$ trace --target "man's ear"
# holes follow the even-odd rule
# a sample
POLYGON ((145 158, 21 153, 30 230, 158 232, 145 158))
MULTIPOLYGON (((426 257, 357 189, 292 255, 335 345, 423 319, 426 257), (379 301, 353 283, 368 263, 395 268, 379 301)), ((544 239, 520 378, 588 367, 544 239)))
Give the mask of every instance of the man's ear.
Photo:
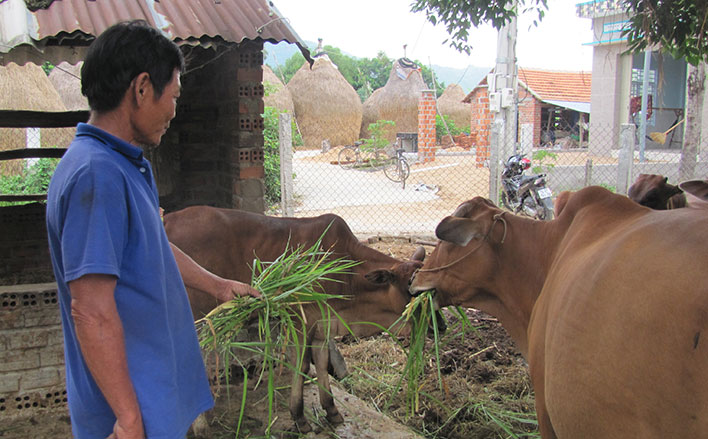
POLYGON ((141 105, 145 100, 152 92, 152 85, 149 74, 147 72, 143 72, 136 76, 131 85, 133 87, 132 93, 138 105, 141 105))

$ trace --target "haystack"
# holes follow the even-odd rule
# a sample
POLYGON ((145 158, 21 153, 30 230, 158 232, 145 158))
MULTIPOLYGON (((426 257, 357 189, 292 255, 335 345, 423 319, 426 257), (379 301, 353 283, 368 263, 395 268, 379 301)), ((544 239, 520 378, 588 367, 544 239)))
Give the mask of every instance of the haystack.
POLYGON ((263 67, 263 78, 264 86, 266 89, 266 95, 264 98, 264 106, 274 107, 282 112, 294 113, 294 106, 291 92, 283 83, 280 79, 272 70, 269 66, 265 65, 263 67))
POLYGON ((393 130, 388 130, 387 137, 388 141, 395 141, 396 132, 418 132, 418 103, 421 96, 421 91, 430 88, 425 84, 418 66, 405 59, 400 59, 394 62, 387 82, 385 86, 375 91, 365 102, 363 108, 363 118, 360 133, 361 138, 369 137, 368 128, 369 124, 381 120, 393 120, 396 124, 393 130))
POLYGON ((67 62, 62 62, 49 73, 49 79, 52 83, 59 94, 67 110, 71 111, 84 110, 89 110, 89 106, 86 97, 81 94, 81 69, 83 62, 72 65, 67 62))
MULTIPOLYGON (((65 111, 66 109, 59 95, 41 67, 32 63, 21 66, 11 63, 4 67, 0 65, 0 110, 65 111)), ((23 128, 0 128, 0 150, 18 149, 25 148, 28 144, 37 144, 36 133, 40 136, 41 146, 67 146, 73 136, 73 128, 30 130, 23 128)), ((0 161, 0 173, 4 175, 15 174, 21 171, 24 167, 24 160, 0 161)))
POLYGON ((466 132, 469 132, 471 120, 471 104, 461 102, 466 96, 462 88, 456 84, 450 84, 438 99, 437 106, 439 114, 446 116, 454 123, 456 127, 466 132))
POLYGON ((306 63, 298 70, 286 86, 291 92, 295 109, 295 114, 306 148, 321 148, 323 141, 328 140, 330 145, 334 146, 351 144, 359 138, 359 133, 362 117, 362 106, 360 98, 356 92, 326 55, 316 58, 312 68, 306 63))

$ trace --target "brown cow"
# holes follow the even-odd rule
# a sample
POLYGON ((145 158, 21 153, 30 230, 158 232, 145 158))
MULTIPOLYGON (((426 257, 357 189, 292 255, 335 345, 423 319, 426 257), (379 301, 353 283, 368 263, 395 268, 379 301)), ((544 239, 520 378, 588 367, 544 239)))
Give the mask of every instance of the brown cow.
POLYGON ((690 181, 686 181, 679 184, 680 189, 684 191, 687 195, 687 204, 691 207, 708 208, 708 181, 700 180, 692 180, 690 181))
POLYGON ((498 317, 529 363, 540 431, 543 438, 685 438, 706 437, 708 426, 708 268, 708 222, 698 208, 656 212, 599 187, 589 187, 570 195, 557 218, 551 222, 531 220, 506 213, 484 198, 467 201, 436 227, 439 242, 410 286, 413 294, 435 288, 438 305, 474 307, 498 317))
MULTIPOLYGON (((263 261, 273 261, 284 252, 289 241, 291 247, 302 245, 310 248, 327 229, 321 247, 333 250, 333 257, 362 262, 352 270, 352 274, 340 277, 341 282, 327 282, 323 287, 328 293, 350 296, 350 300, 331 300, 330 304, 358 337, 380 333, 379 327, 364 322, 372 322, 385 327, 392 325, 401 315, 410 299, 408 284, 412 273, 421 266, 425 252, 421 246, 411 261, 398 260, 360 243, 342 218, 329 214, 313 218, 277 218, 242 211, 201 206, 194 206, 165 216, 165 229, 170 240, 203 267, 223 277, 251 283, 251 264, 256 256, 263 261)), ((325 330, 316 322, 322 318, 319 309, 306 307, 308 327, 308 344, 313 348, 307 350, 302 373, 306 372, 312 355, 320 387, 320 400, 330 422, 337 423, 343 421, 332 399, 327 371, 329 359, 325 330)), ((290 410, 297 429, 303 433, 312 430, 303 414, 303 375, 295 373, 290 398, 290 410)), ((203 316, 218 304, 213 297, 200 291, 190 290, 189 295, 195 317, 203 316)), ((347 335, 347 329, 336 318, 331 321, 330 336, 347 335)))
POLYGON ((633 184, 628 190, 628 197, 634 201, 644 206, 657 210, 666 210, 686 207, 686 198, 679 187, 674 185, 668 184, 668 178, 661 175, 653 174, 640 174, 633 184))

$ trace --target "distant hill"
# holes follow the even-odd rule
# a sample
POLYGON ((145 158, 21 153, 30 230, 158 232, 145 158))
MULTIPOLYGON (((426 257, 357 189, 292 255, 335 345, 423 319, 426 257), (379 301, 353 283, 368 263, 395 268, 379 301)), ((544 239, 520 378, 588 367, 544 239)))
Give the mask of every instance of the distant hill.
MULTIPOLYGON (((465 93, 469 93, 493 67, 482 67, 470 65, 468 68, 455 68, 435 65, 431 65, 438 79, 446 85, 453 83, 458 83, 463 89, 465 93)), ((283 42, 276 45, 266 42, 265 45, 266 56, 264 62, 275 70, 278 65, 284 65, 287 59, 299 51, 296 45, 283 42)), ((317 42, 305 41, 309 48, 313 49, 317 47, 317 42)), ((348 54, 350 57, 355 55, 348 54)))

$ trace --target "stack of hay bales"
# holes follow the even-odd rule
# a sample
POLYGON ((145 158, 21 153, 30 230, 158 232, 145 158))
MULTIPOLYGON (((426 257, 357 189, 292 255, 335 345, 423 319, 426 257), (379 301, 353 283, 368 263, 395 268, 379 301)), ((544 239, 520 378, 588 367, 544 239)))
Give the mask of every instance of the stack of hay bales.
MULTIPOLYGON (((21 66, 11 63, 6 66, 0 66, 0 109, 7 110, 46 111, 67 111, 58 93, 41 67, 32 63, 21 66)), ((67 146, 73 136, 74 128, 32 130, 28 133, 28 129, 22 128, 0 128, 0 150, 21 149, 33 144, 38 140, 34 136, 39 134, 42 147, 49 146, 67 146)), ((3 175, 16 174, 24 168, 24 161, 19 160, 0 161, 0 171, 3 175)))
POLYGON ((66 108, 68 111, 89 110, 89 106, 86 97, 81 94, 81 71, 83 61, 73 65, 67 62, 62 62, 55 67, 49 74, 49 79, 54 86, 66 108))
POLYGON ((297 71, 287 85, 291 93, 295 109, 295 114, 303 139, 306 149, 318 149, 322 147, 325 140, 332 146, 351 144, 358 140, 362 117, 362 105, 359 96, 327 56, 324 55, 316 58, 311 69, 307 62, 297 71))
POLYGON ((290 90, 286 87, 269 66, 265 65, 263 67, 263 80, 267 95, 264 98, 264 106, 273 107, 282 112, 294 113, 294 104, 290 90))
POLYGON ((378 120, 391 120, 396 123, 395 127, 387 132, 387 140, 394 142, 397 132, 418 132, 418 104, 422 90, 430 89, 424 82, 419 66, 404 58, 394 61, 386 86, 376 90, 363 104, 363 117, 360 135, 363 138, 369 137, 368 126, 378 120))
POLYGON ((454 123, 456 127, 466 132, 469 132, 471 120, 471 104, 462 102, 466 95, 461 87, 456 84, 450 84, 437 101, 437 106, 439 114, 445 116, 454 123))

